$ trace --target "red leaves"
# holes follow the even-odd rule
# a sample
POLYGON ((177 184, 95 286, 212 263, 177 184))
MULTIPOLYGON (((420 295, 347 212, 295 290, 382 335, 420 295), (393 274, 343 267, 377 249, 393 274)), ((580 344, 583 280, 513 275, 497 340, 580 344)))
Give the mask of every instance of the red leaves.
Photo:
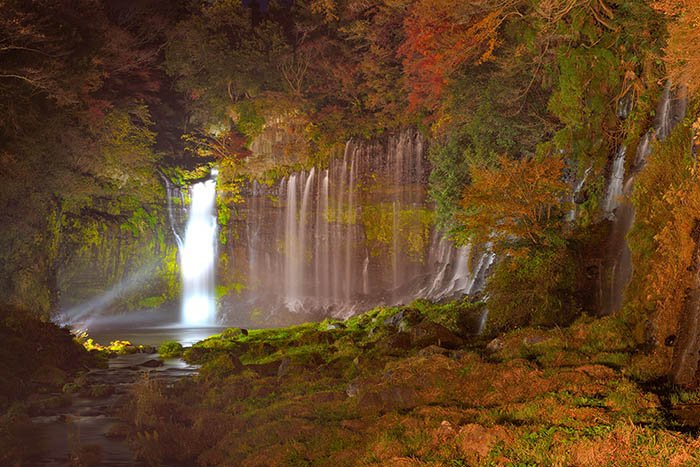
POLYGON ((503 19, 505 10, 512 2, 471 1, 466 3, 460 0, 418 0, 413 6, 405 22, 406 39, 398 51, 403 58, 404 68, 408 76, 409 100, 412 108, 423 107, 430 110, 435 108, 451 75, 459 66, 469 62, 478 64, 489 60, 498 42, 498 29, 503 19))

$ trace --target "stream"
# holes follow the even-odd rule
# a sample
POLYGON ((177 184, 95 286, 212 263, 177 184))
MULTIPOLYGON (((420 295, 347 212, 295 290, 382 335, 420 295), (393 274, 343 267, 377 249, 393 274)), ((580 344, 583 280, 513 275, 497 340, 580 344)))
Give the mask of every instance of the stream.
MULTIPOLYGON (((71 466, 71 459, 80 451, 86 462, 79 465, 108 465, 112 466, 127 465, 141 465, 134 458, 134 454, 119 429, 120 422, 116 415, 119 409, 127 401, 130 388, 146 374, 151 378, 172 382, 196 374, 198 367, 187 364, 179 358, 162 359, 155 353, 136 353, 110 358, 108 368, 92 369, 84 375, 86 387, 104 386, 107 390, 103 396, 73 394, 69 405, 42 410, 40 415, 32 417, 33 426, 32 441, 36 443, 34 449, 37 454, 32 465, 47 466, 71 466)), ((134 345, 156 346, 166 340, 176 340, 187 346, 221 330, 208 328, 194 329, 153 328, 140 330, 116 329, 97 330, 90 336, 104 345, 115 339, 129 340, 134 345)))

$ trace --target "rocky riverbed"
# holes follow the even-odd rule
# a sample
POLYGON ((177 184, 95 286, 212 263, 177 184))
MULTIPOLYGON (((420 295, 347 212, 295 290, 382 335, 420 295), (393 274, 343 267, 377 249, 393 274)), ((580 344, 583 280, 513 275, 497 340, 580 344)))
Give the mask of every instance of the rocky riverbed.
POLYGON ((33 425, 32 439, 35 444, 35 455, 34 464, 43 466, 88 465, 139 465, 126 439, 126 431, 117 414, 128 398, 130 389, 136 382, 144 379, 157 380, 167 385, 196 373, 198 367, 187 364, 179 359, 159 359, 155 353, 134 353, 125 355, 119 355, 109 359, 107 368, 92 369, 76 378, 75 382, 67 384, 62 392, 35 395, 30 398, 30 412, 33 425))

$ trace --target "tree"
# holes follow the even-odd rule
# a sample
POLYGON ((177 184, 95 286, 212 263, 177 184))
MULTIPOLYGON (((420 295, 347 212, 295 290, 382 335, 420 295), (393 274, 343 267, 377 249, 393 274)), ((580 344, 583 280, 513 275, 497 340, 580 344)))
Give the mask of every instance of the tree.
POLYGON ((473 0, 469 1, 451 0, 418 0, 412 5, 404 24, 407 38, 398 51, 402 56, 410 94, 409 98, 412 107, 419 108, 435 109, 452 73, 464 63, 481 63, 491 60, 494 52, 500 41, 498 31, 500 25, 517 4, 517 0, 473 0))
POLYGON ((561 218, 566 209, 565 200, 570 189, 562 180, 564 165, 563 159, 555 156, 532 158, 510 159, 501 155, 494 166, 476 166, 471 168, 471 182, 465 189, 462 200, 463 212, 457 216, 471 236, 477 242, 493 241, 495 247, 509 253, 525 252, 532 248, 550 247, 561 239, 561 218))

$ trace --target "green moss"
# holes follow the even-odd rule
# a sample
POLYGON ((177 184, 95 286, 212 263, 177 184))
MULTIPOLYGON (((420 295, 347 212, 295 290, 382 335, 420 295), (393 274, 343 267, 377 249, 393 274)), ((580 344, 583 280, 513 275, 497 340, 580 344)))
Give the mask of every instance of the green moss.
POLYGON ((159 355, 165 358, 173 358, 180 357, 183 352, 183 345, 176 341, 165 341, 159 346, 158 351, 159 355))
POLYGON ((162 295, 158 296, 145 297, 139 300, 137 304, 137 308, 157 308, 163 305, 166 301, 166 297, 162 295))

